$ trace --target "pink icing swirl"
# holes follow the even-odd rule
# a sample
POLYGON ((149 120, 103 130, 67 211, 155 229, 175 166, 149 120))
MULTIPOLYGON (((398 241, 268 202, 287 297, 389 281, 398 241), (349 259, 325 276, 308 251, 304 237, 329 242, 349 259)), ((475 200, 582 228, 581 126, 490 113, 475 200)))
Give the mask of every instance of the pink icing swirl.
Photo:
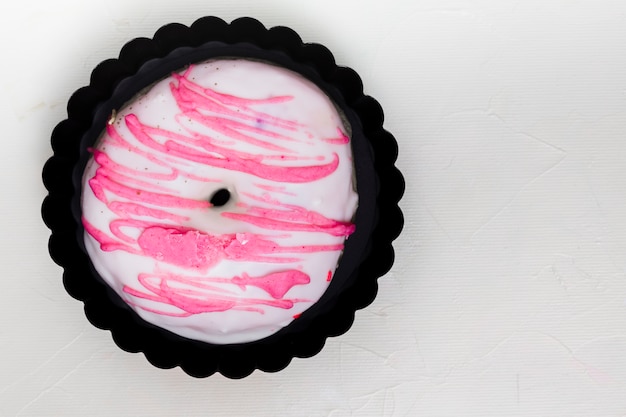
MULTIPOLYGON (((339 163, 339 155, 308 155, 300 151, 302 145, 311 144, 313 136, 302 123, 257 110, 258 106, 280 106, 293 100, 292 96, 278 96, 261 99, 250 99, 221 93, 193 82, 190 68, 182 74, 173 74, 169 87, 179 111, 176 117, 177 130, 142 122, 139 112, 127 114, 118 121, 118 127, 109 125, 97 149, 93 149, 93 162, 97 167, 87 183, 94 196, 115 215, 106 228, 96 227, 85 214, 82 220, 86 231, 104 252, 122 251, 154 260, 155 269, 138 275, 136 281, 138 286, 124 285, 123 290, 133 304, 152 313, 180 317, 202 313, 241 310, 264 314, 265 308, 291 309, 296 303, 310 300, 288 298, 288 293, 293 287, 307 285, 312 280, 298 265, 302 254, 342 251, 344 243, 296 244, 283 243, 295 232, 299 232, 345 238, 355 231, 352 223, 333 219, 301 206, 282 202, 280 198, 293 194, 279 185, 270 185, 261 181, 285 183, 309 183, 323 179, 335 172, 339 163), (210 201, 185 195, 180 187, 181 179, 219 184, 220 180, 185 169, 193 163, 250 176, 256 193, 245 193, 239 203, 221 210, 221 217, 247 225, 260 232, 210 233, 187 225, 193 218, 213 209, 210 201), (276 264, 275 272, 259 275, 244 273, 230 277, 214 277, 211 272, 221 261, 276 264), (248 287, 260 288, 268 297, 241 296, 248 287), (134 162, 119 157, 123 149, 134 155, 134 162), (158 309, 142 305, 142 299, 165 306, 158 309), (143 161, 155 169, 138 169, 136 161, 143 161), (131 136, 121 135, 119 126, 124 126, 131 136), (167 265, 190 273, 168 271, 167 265)), ((349 137, 337 126, 337 136, 321 139, 332 146, 349 146, 349 137)), ((329 271, 321 280, 330 281, 333 272, 329 271)))

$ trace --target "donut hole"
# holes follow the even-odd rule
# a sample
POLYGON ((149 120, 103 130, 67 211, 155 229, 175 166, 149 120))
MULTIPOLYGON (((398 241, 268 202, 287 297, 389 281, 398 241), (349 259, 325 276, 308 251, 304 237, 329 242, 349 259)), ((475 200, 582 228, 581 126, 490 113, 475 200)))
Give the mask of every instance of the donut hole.
POLYGON ((223 188, 214 192, 209 201, 214 207, 221 207, 225 205, 229 202, 231 198, 231 194, 229 190, 225 188, 223 188))

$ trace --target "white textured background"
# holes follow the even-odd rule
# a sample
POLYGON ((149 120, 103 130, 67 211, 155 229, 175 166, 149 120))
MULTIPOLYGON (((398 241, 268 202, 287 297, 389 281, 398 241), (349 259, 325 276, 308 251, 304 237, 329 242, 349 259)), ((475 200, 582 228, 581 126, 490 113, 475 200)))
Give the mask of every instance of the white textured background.
POLYGON ((271 1, 23 0, 0 5, 0 112, 2 120, 0 158, 0 416, 373 416, 534 416, 626 416, 626 9, 626 2, 603 0, 361 0, 271 1), (392 271, 380 280, 379 297, 359 315, 349 333, 331 340, 315 358, 295 360, 280 374, 255 373, 244 380, 232 381, 217 375, 198 381, 177 370, 154 369, 141 355, 119 351, 107 332, 94 329, 83 316, 81 303, 67 296, 61 284, 61 270, 47 256, 48 231, 40 219, 39 208, 45 193, 39 171, 50 154, 49 135, 54 126, 65 117, 65 105, 72 91, 88 83, 90 70, 103 59, 116 56, 122 44, 135 36, 151 36, 160 25, 173 21, 189 24, 202 15, 217 15, 227 20, 246 15, 261 19, 267 26, 289 25, 307 41, 323 43, 333 51, 339 63, 353 67, 363 78, 367 92, 379 100, 386 112, 386 128, 397 137, 401 152, 398 163, 408 182, 402 205, 406 218, 404 233, 396 242, 397 260, 392 271))

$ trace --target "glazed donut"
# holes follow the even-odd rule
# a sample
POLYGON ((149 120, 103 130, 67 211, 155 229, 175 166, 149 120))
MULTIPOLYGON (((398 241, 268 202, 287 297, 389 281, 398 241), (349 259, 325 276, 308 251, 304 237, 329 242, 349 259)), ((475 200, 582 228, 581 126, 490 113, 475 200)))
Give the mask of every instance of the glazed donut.
POLYGON ((82 178, 81 206, 85 248, 98 275, 144 320, 183 337, 215 344, 245 343, 270 336, 289 324, 319 300, 329 286, 347 240, 355 230, 353 220, 358 203, 350 140, 351 129, 341 111, 319 87, 296 72, 264 61, 241 58, 217 58, 190 65, 151 85, 114 113, 93 148, 82 178))

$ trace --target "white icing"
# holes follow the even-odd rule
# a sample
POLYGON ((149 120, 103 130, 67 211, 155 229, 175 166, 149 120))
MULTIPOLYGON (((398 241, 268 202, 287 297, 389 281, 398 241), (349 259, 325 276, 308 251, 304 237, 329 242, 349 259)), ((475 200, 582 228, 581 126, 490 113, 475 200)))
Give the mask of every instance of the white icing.
POLYGON ((334 105, 318 87, 294 72, 270 64, 240 59, 225 59, 203 62, 159 82, 119 110, 109 131, 104 133, 95 149, 115 164, 108 167, 91 158, 84 172, 82 202, 86 249, 99 275, 145 320, 187 338, 218 344, 249 342, 274 334, 318 300, 329 286, 328 276, 334 272, 358 202, 353 183, 351 144, 341 142, 342 134, 349 135, 334 105), (292 285, 285 294, 276 294, 278 282, 255 285, 233 282, 233 277, 258 277, 292 270, 290 277, 308 276, 311 282, 292 285), (227 188, 232 197, 223 207, 189 207, 164 201, 160 196, 179 198, 178 202, 206 203, 217 190, 227 188), (212 245, 205 253, 214 252, 214 262, 183 259, 185 253, 199 253, 195 248, 210 238, 222 240, 223 246, 212 245), (307 171, 308 181, 296 182, 274 172, 272 167, 311 167, 320 166, 307 171), (249 249, 260 241, 273 243, 289 250, 249 249), (157 291, 138 280, 146 274, 169 278, 165 281, 151 280, 157 291), (175 236, 186 247, 177 251, 164 229, 176 229, 175 236), (187 86, 193 95, 177 100, 173 91, 187 86), (285 299, 294 303, 291 307, 271 305, 285 299), (202 104, 195 112, 180 102, 202 104), (163 217, 163 213, 185 217, 179 220, 163 217), (149 240, 143 233, 148 230, 157 230, 149 240), (138 120, 140 128, 132 130, 132 120, 138 120), (269 149, 259 140, 280 148, 269 149), (181 135, 162 134, 153 128, 181 135), (226 310, 221 302, 234 303, 226 310), (336 156, 338 164, 328 171, 336 156), (233 98, 267 101, 238 101, 233 98), (174 171, 178 176, 166 177, 174 171))

